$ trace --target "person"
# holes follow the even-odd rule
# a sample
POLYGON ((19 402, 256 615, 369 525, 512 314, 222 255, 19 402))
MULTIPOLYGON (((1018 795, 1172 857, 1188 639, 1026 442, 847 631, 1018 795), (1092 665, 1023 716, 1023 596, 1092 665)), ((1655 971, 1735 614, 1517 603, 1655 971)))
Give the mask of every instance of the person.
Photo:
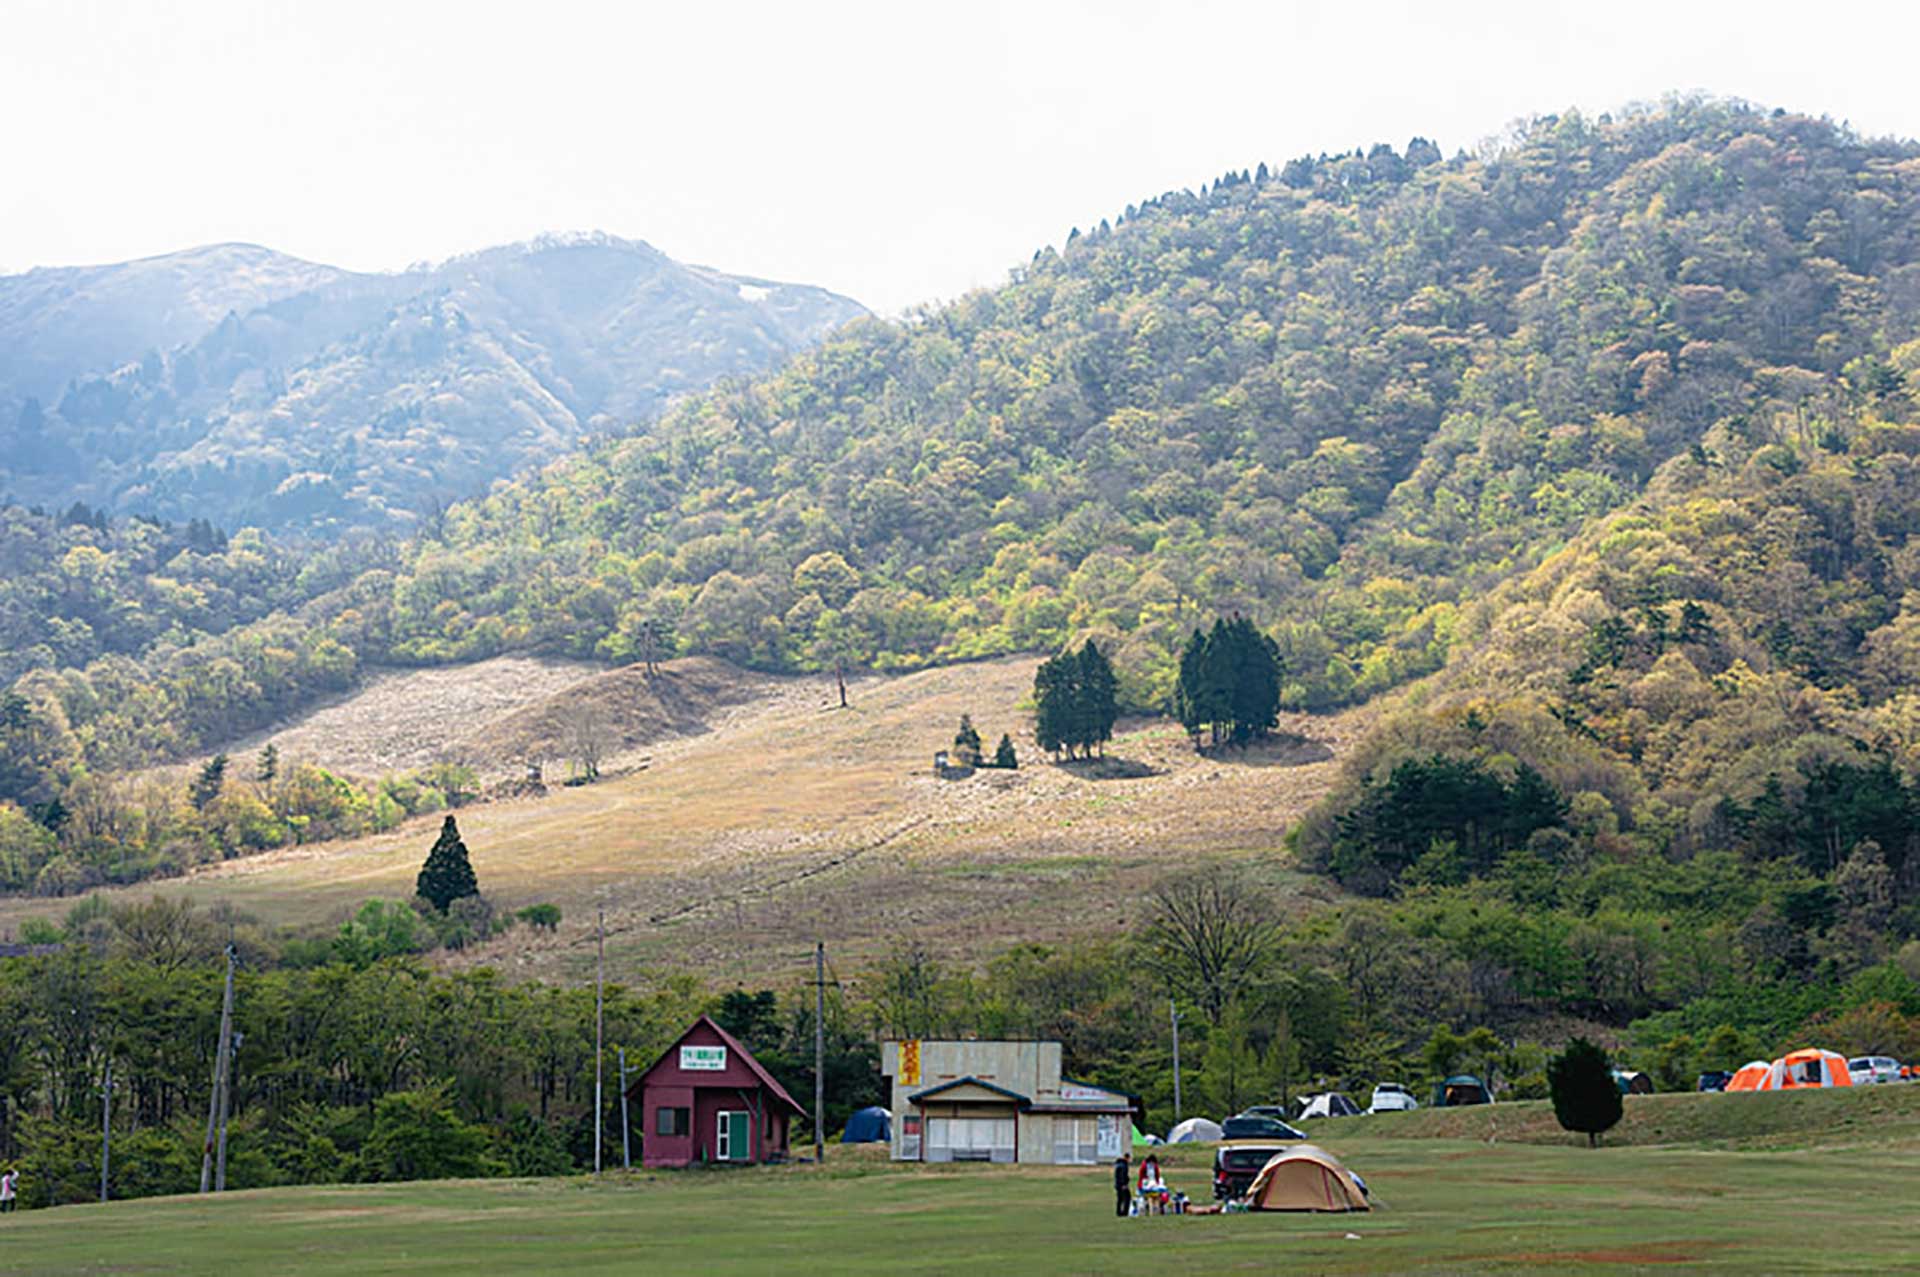
POLYGON ((1130 1212, 1131 1194, 1130 1157, 1123 1155, 1114 1162, 1114 1183, 1117 1197, 1116 1210, 1117 1217, 1127 1218, 1130 1212))
POLYGON ((0 1213, 12 1213, 15 1209, 18 1185, 18 1171, 11 1168, 0 1174, 0 1213))
POLYGON ((1143 1160, 1140 1171, 1138 1188, 1144 1204, 1151 1204, 1157 1212, 1164 1213, 1167 1196, 1167 1190, 1156 1155, 1150 1154, 1143 1160))

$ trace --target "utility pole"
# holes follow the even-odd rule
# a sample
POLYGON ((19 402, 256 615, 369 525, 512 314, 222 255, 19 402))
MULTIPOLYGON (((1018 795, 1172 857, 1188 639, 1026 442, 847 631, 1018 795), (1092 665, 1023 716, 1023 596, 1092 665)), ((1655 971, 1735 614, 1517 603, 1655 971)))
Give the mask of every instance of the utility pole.
POLYGON ((102 1092, 103 1097, 102 1158, 100 1190, 100 1200, 103 1204, 109 1200, 109 1179, 111 1128, 111 1105, 113 1088, 112 1065, 110 1057, 106 1063, 102 1092))
POLYGON ((622 1138, 623 1170, 631 1171, 630 1150, 630 1124, 627 1089, 627 1069, 623 1045, 618 1048, 619 1066, 620 1103, 622 1119, 622 1138))
POLYGON ((226 970, 220 1029, 215 1065, 199 1190, 203 1195, 211 1190, 214 1166, 215 1142, 221 1111, 221 1096, 228 1064, 231 1038, 235 953, 234 945, 230 942, 226 949, 226 970))
POLYGON ((1179 1123, 1182 1118, 1181 1081, 1179 1044, 1179 1017, 1175 1001, 1170 997, 1169 1005, 1172 1029, 1172 1046, 1175 1124, 1179 1123))
POLYGON ((817 1165, 824 1162, 824 991, 825 985, 824 962, 824 942, 816 942, 816 973, 815 1066, 814 1111, 815 1159, 817 1165))
POLYGON ((597 919, 596 1001, 595 1042, 596 1046, 595 1079, 594 1171, 597 1176, 602 1170, 602 1143, 604 1119, 603 1094, 603 993, 604 971, 604 906, 598 909, 597 919))
POLYGON ((234 1032, 227 1055, 226 1073, 220 1095, 219 1127, 217 1136, 214 1192, 223 1193, 226 1187, 227 1141, 231 1105, 233 1061, 235 1053, 243 1041, 243 1034, 234 1032))

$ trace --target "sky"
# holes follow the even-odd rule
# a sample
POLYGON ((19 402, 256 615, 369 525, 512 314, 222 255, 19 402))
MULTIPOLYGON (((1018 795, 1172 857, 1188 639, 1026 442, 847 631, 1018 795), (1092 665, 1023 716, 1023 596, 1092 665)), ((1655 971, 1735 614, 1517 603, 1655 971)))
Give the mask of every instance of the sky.
POLYGON ((162 4, 0 0, 0 270, 120 260, 222 241, 249 241, 350 269, 391 270, 549 231, 600 230, 647 241, 682 261, 833 288, 888 314, 999 282, 1038 248, 1145 198, 1263 162, 1425 135, 1450 153, 1473 148, 1521 117, 1575 108, 1594 113, 1693 89, 1833 117, 1871 135, 1920 136, 1920 96, 1911 91, 1920 4, 1617 2, 1345 3, 1104 2, 654 3, 188 0, 162 4))

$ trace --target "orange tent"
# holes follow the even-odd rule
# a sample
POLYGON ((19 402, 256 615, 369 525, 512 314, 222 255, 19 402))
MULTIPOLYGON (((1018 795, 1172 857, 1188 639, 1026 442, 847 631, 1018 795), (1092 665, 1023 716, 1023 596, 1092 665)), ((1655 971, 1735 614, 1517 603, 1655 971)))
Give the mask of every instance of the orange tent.
POLYGON ((1771 1062, 1756 1061, 1741 1068, 1726 1087, 1727 1091, 1758 1091, 1852 1086, 1846 1057, 1834 1052, 1813 1047, 1790 1052, 1771 1062))

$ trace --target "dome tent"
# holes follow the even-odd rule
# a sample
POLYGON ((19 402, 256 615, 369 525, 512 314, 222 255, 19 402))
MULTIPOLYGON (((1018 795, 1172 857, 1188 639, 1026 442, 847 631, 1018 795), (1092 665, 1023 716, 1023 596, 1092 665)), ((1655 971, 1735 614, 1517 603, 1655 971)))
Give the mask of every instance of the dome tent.
POLYGON ((891 1137, 891 1115, 887 1109, 877 1106, 871 1106, 858 1110, 850 1115, 841 1138, 843 1144, 888 1142, 891 1137))
POLYGON ((1741 1068, 1727 1085, 1726 1091, 1733 1092, 1840 1087, 1853 1085, 1846 1057, 1830 1050, 1808 1048, 1789 1052, 1771 1062, 1755 1061, 1741 1068))
POLYGON ((1219 1141, 1223 1136, 1221 1125, 1204 1118, 1196 1117, 1186 1119, 1178 1124, 1168 1132, 1165 1143, 1172 1144, 1219 1141))
POLYGON ((1316 1146, 1303 1144, 1271 1157, 1250 1185, 1247 1196, 1249 1208, 1256 1211, 1312 1211, 1335 1212, 1366 1211, 1372 1209, 1367 1196, 1353 1176, 1334 1155, 1316 1146))

